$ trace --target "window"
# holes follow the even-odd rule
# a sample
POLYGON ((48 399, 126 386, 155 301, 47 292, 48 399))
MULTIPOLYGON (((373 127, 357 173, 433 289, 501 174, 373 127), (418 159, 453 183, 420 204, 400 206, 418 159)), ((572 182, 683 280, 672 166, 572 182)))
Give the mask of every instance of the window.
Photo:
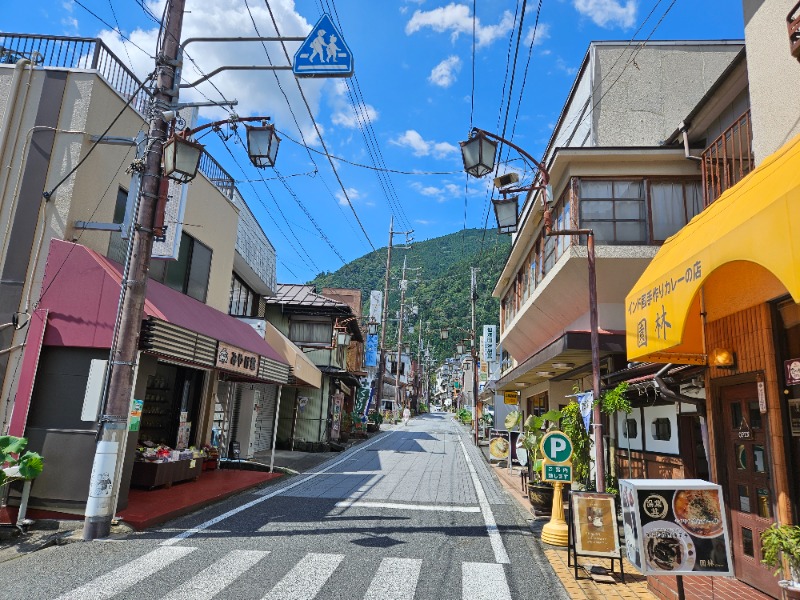
POLYGON ((231 296, 229 308, 229 314, 236 316, 250 317, 257 316, 259 303, 259 296, 242 280, 235 274, 232 276, 231 292, 231 296))
POLYGON ((638 437, 638 425, 636 419, 626 419, 623 425, 623 429, 622 433, 624 438, 629 439, 634 439, 638 437))
POLYGON ((330 321, 311 321, 297 320, 293 319, 290 323, 290 336, 291 341, 298 345, 315 346, 327 347, 331 345, 332 339, 332 325, 330 321))
POLYGON ((528 400, 529 413, 533 415, 540 416, 547 412, 548 396, 547 392, 531 397, 528 400))
POLYGON ((153 280, 158 281, 177 291, 203 302, 206 301, 212 255, 211 249, 187 234, 183 233, 181 239, 177 261, 152 261, 149 275, 153 280))
POLYGON ((654 440, 667 441, 671 439, 671 421, 667 418, 655 418, 652 423, 652 436, 654 440))
POLYGON ((647 236, 644 185, 643 180, 615 180, 611 181, 595 180, 580 180, 580 224, 582 228, 594 229, 595 241, 599 243, 621 243, 630 244, 647 242, 647 236))
POLYGON ((655 181, 650 183, 650 210, 653 240, 663 241, 676 233, 703 209, 701 181, 655 181))
POLYGON ((128 196, 128 191, 119 186, 118 190, 115 205, 113 218, 112 222, 116 224, 122 224, 125 216, 128 196))

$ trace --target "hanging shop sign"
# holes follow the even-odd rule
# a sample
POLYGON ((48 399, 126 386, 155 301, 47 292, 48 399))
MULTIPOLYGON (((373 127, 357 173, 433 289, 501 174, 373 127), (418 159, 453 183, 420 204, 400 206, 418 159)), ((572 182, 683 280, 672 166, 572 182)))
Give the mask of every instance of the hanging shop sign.
POLYGON ((519 395, 520 395, 518 391, 504 391, 504 404, 513 405, 518 404, 519 399, 519 395))
POLYGON ((800 358, 795 358, 784 361, 786 384, 787 386, 800 385, 800 358))
POLYGON ((620 549, 615 502, 615 498, 612 494, 580 492, 572 492, 570 496, 571 523, 575 544, 575 549, 578 555, 614 558, 620 558, 620 549))
POLYGON ((218 344, 216 358, 216 367, 229 371, 247 375, 258 376, 259 359, 259 355, 242 349, 220 341, 218 344))
POLYGON ((733 576, 733 566, 721 486, 702 480, 665 480, 643 479, 639 480, 620 480, 619 485, 622 506, 627 555, 630 562, 645 575, 688 575, 733 576))

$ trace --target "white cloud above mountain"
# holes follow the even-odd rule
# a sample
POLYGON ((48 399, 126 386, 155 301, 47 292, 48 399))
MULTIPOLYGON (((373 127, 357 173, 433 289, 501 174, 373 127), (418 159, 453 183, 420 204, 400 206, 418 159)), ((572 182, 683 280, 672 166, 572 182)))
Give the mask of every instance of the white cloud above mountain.
MULTIPOLYGON (((472 36, 473 30, 473 19, 468 5, 452 3, 428 11, 416 10, 407 24, 405 30, 408 36, 425 28, 429 28, 438 33, 449 32, 453 42, 462 34, 472 36)), ((477 46, 487 46, 499 38, 505 37, 514 25, 514 18, 510 11, 504 11, 499 22, 493 25, 483 25, 479 17, 474 19, 474 27, 477 46)))

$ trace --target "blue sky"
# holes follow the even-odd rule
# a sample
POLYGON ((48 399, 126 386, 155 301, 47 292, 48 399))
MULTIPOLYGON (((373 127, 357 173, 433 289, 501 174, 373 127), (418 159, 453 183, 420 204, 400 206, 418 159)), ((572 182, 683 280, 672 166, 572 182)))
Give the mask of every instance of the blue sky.
MULTIPOLYGON (((496 133, 502 131, 511 87, 506 136, 536 157, 541 156, 590 41, 643 39, 739 39, 743 37, 742 4, 735 0, 528 0, 522 26, 522 38, 516 51, 522 1, 484 0, 473 2, 414 0, 371 2, 364 0, 270 1, 281 36, 306 36, 323 12, 330 13, 355 58, 355 79, 301 80, 300 85, 314 121, 293 77, 287 72, 227 72, 181 96, 181 101, 237 99, 240 116, 269 115, 283 136, 275 171, 252 168, 241 145, 207 135, 202 141, 233 177, 278 252, 278 281, 306 281, 321 271, 331 271, 387 242, 390 216, 395 215, 395 230, 414 229, 417 241, 485 224, 488 210, 487 181, 469 180, 463 174, 458 142, 467 138, 471 124, 496 133), (317 127, 338 171, 338 179, 323 151, 317 127), (473 22, 476 34, 473 64, 473 22)), ((39 0, 25 9, 4 15, 3 31, 103 38, 126 65, 142 76, 152 70, 157 26, 144 9, 161 16, 164 0, 39 0)), ((187 0, 183 38, 235 36, 275 35, 265 0, 187 0)), ((183 71, 185 79, 193 81, 222 65, 286 63, 279 44, 197 44, 186 49, 192 60, 183 71)), ((201 119, 225 118, 226 110, 215 108, 202 110, 201 119)), ((291 57, 298 45, 286 44, 291 57)))

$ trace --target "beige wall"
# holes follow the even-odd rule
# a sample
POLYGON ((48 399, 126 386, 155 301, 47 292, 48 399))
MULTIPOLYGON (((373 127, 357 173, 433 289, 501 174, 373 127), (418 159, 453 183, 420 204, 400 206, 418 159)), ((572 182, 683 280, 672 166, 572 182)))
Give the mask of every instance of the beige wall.
POLYGON ((757 164, 800 132, 800 112, 797 99, 800 95, 800 63, 790 55, 786 18, 795 1, 791 0, 743 0, 749 84, 753 130, 753 148, 757 164))

